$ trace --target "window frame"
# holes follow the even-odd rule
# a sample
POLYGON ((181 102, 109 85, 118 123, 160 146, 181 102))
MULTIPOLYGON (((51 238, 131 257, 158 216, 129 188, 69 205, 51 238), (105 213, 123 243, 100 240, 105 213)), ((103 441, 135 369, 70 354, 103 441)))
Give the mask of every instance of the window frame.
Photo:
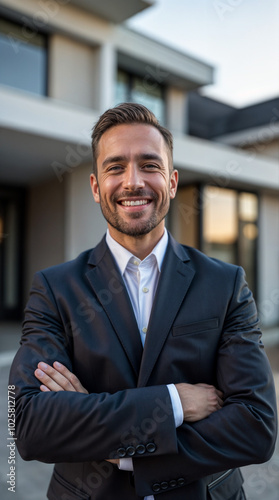
POLYGON ((34 95, 41 97, 49 97, 49 77, 50 71, 49 48, 49 30, 40 27, 29 17, 25 16, 21 18, 17 16, 8 15, 7 13, 2 13, 0 8, 0 19, 7 22, 14 24, 20 28, 24 27, 33 30, 35 33, 44 37, 45 62, 44 66, 44 70, 45 76, 43 86, 43 93, 37 93, 23 89, 19 87, 15 87, 11 85, 6 85, 19 91, 27 92, 34 95), (20 21, 24 18, 24 24, 20 21))
MULTIPOLYGON (((134 84, 135 79, 144 79, 144 75, 143 77, 142 74, 127 70, 120 65, 120 66, 117 67, 116 78, 116 84, 118 81, 118 72, 122 72, 126 74, 128 78, 127 90, 128 90, 127 94, 127 98, 126 102, 137 102, 132 100, 133 82, 134 84)), ((161 90, 163 105, 164 103, 163 118, 160 122, 161 126, 165 126, 167 117, 166 94, 166 89, 167 89, 166 85, 159 83, 154 79, 150 77, 149 80, 150 82, 155 84, 158 85, 161 90)))

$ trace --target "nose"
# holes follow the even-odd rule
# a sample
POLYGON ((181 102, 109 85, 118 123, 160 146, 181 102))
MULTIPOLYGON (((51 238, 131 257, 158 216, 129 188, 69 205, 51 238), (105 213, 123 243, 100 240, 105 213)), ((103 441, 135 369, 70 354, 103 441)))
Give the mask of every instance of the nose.
POLYGON ((145 184, 144 181, 142 172, 140 170, 136 164, 132 164, 127 167, 127 168, 124 175, 123 182, 123 188, 127 190, 133 190, 141 188, 143 188, 145 184))

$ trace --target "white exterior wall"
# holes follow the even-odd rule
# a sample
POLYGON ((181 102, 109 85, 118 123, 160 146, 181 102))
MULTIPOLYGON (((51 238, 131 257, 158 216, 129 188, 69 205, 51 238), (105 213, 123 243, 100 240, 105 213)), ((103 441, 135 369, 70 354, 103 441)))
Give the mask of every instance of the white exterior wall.
POLYGON ((61 35, 55 34, 50 37, 49 48, 49 59, 50 63, 49 80, 49 96, 56 99, 89 108, 98 108, 99 86, 98 47, 94 47, 61 35))
POLYGON ((166 97, 166 119, 167 127, 171 129, 173 133, 184 134, 186 133, 187 125, 186 121, 187 117, 187 94, 184 90, 170 86, 167 88, 166 97))
POLYGON ((92 171, 92 164, 79 167, 65 177, 66 187, 66 197, 65 228, 66 232, 65 241, 65 260, 73 259, 80 253, 85 250, 93 247, 100 241, 106 230, 106 224, 101 212, 99 205, 95 203, 91 191, 89 178, 92 171))
POLYGON ((39 270, 64 261, 64 245, 65 241, 64 226, 64 185, 56 180, 50 182, 35 186, 29 189, 28 195, 27 216, 27 227, 25 243, 26 258, 25 265, 25 299, 27 296, 33 275, 39 270))
POLYGON ((258 307, 262 323, 264 327, 271 327, 279 324, 279 197, 274 195, 266 194, 261 197, 260 208, 259 231, 259 253, 258 266, 259 274, 258 307))

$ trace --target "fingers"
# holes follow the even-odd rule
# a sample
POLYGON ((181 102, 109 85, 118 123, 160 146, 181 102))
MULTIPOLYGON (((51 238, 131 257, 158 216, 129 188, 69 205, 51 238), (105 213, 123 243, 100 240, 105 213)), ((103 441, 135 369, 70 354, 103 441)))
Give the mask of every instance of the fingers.
POLYGON ((43 392, 47 392, 48 390, 57 392, 59 391, 63 391, 64 389, 60 384, 56 382, 54 378, 51 377, 48 373, 52 374, 51 369, 52 368, 48 365, 48 369, 44 363, 39 363, 38 365, 38 369, 36 369, 34 373, 36 377, 42 384, 40 388, 43 392), (42 367, 43 369, 40 368, 42 367))
POLYGON ((81 384, 78 378, 65 367, 65 366, 58 362, 54 362, 53 367, 43 362, 40 362, 37 369, 34 371, 36 377, 42 384, 40 388, 42 392, 53 391, 57 392, 60 391, 65 391, 80 392, 88 394, 88 392, 81 384))
POLYGON ((204 383, 198 383, 200 384, 195 384, 208 390, 209 396, 209 404, 208 408, 209 414, 210 414, 222 408, 224 404, 223 399, 224 395, 223 395, 222 391, 218 390, 215 386, 206 384, 204 383))
MULTIPOLYGON (((88 391, 83 387, 78 378, 78 377, 71 372, 62 364, 56 361, 55 361, 53 365, 56 370, 69 382, 71 387, 77 392, 82 392, 88 394, 88 391)), ((64 389, 67 390, 72 390, 70 389, 64 389)))
POLYGON ((207 389, 214 390, 215 395, 216 394, 218 402, 220 406, 223 406, 223 401, 224 395, 222 391, 218 390, 215 386, 206 384, 204 383, 199 383, 195 385, 197 385, 201 387, 203 387, 207 389))

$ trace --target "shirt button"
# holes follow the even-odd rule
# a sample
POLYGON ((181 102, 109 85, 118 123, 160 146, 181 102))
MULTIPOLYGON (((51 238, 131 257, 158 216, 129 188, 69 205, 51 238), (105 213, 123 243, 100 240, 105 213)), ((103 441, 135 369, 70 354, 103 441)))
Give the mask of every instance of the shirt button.
POLYGON ((139 266, 139 261, 135 260, 133 261, 134 265, 139 266))
POLYGON ((143 333, 146 333, 147 332, 147 328, 145 327, 143 327, 142 330, 143 333))
POLYGON ((145 293, 147 293, 149 290, 149 288, 145 287, 141 289, 143 290, 142 291, 145 293))

